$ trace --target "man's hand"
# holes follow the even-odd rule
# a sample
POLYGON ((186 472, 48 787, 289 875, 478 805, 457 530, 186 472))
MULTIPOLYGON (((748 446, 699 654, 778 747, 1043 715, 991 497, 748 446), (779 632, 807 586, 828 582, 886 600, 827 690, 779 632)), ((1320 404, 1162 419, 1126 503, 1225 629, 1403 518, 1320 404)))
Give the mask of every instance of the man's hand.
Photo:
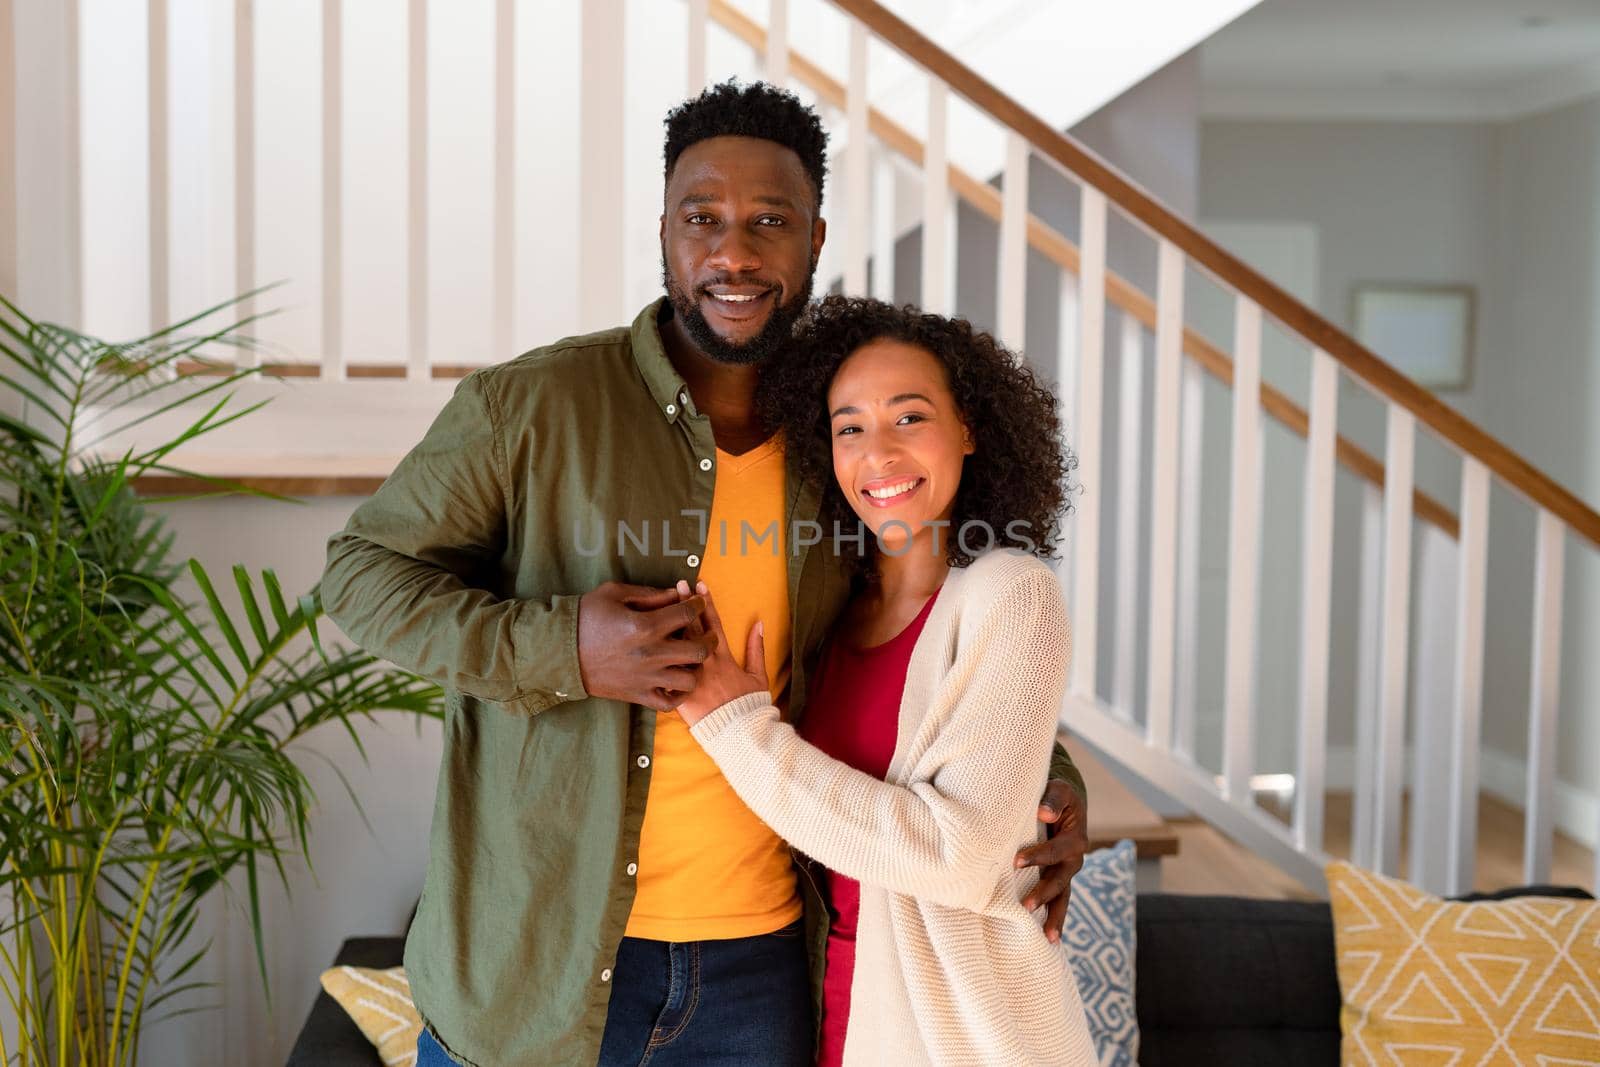
POLYGON ((1019 851, 1015 859, 1016 868, 1041 867, 1040 881, 1023 900, 1023 906, 1029 910, 1048 904, 1044 927, 1047 938, 1053 943, 1060 940, 1070 898, 1070 881, 1082 867, 1088 843, 1086 801, 1069 782, 1055 778, 1047 784, 1038 812, 1039 821, 1047 824, 1048 840, 1019 851))
POLYGON ((677 695, 694 690, 697 681, 695 668, 708 657, 716 638, 703 627, 704 597, 680 598, 677 590, 606 582, 581 598, 578 615, 578 653, 580 670, 586 691, 591 695, 633 703, 665 711, 678 705, 677 695))

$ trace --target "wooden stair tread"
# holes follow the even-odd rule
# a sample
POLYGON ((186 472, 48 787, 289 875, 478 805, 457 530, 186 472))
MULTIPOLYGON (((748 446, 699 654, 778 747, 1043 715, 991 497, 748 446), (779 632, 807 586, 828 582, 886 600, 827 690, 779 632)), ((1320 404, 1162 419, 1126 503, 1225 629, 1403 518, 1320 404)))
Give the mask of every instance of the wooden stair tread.
POLYGON ((1073 744, 1065 736, 1062 740, 1083 777, 1089 797, 1089 832, 1091 849, 1110 847, 1123 838, 1134 841, 1139 860, 1178 855, 1181 840, 1175 828, 1134 794, 1080 744, 1073 744))

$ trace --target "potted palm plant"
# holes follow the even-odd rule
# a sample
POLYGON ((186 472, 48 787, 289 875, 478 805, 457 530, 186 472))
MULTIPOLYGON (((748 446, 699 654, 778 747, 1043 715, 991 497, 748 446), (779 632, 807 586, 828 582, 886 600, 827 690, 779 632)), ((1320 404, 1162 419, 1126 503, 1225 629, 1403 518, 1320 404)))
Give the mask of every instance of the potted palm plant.
POLYGON ((293 754, 296 741, 332 725, 355 734, 358 719, 383 711, 438 717, 442 696, 434 686, 319 638, 317 592, 289 595, 271 572, 232 571, 239 606, 226 607, 210 574, 197 562, 176 559, 161 514, 131 488, 136 477, 156 472, 187 474, 171 464, 175 450, 254 410, 234 402, 232 386, 245 374, 227 360, 203 378, 189 374, 221 346, 248 345, 229 303, 129 344, 113 344, 31 319, 0 298, 0 988, 16 1027, 0 1027, 0 1064, 134 1065, 141 1029, 195 986, 198 905, 232 875, 242 882, 265 985, 259 887, 264 869, 285 878, 284 859, 306 850, 312 791, 293 754), (152 417, 189 410, 180 433, 112 456, 102 442, 152 417))

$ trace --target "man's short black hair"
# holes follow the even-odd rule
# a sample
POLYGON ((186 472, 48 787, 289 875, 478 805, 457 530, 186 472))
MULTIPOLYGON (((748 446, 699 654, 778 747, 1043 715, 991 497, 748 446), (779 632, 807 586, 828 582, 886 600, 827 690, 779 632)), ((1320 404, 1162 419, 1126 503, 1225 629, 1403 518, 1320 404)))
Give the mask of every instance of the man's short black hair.
POLYGON ((679 105, 666 115, 665 176, 669 182, 679 156, 695 143, 719 136, 747 136, 771 141, 796 152, 811 182, 819 215, 827 166, 827 135, 817 114, 792 93, 761 81, 742 87, 735 78, 707 88, 699 95, 679 105))

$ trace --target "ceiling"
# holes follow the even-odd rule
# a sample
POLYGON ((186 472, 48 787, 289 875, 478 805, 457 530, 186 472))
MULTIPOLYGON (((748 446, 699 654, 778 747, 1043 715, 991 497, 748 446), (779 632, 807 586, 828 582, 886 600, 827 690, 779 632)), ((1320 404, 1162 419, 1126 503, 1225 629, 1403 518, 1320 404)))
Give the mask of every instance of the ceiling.
POLYGON ((1600 0, 1264 0, 1206 41, 1201 50, 1205 113, 1210 116, 1271 117, 1325 117, 1490 120, 1518 117, 1600 93, 1600 0))

